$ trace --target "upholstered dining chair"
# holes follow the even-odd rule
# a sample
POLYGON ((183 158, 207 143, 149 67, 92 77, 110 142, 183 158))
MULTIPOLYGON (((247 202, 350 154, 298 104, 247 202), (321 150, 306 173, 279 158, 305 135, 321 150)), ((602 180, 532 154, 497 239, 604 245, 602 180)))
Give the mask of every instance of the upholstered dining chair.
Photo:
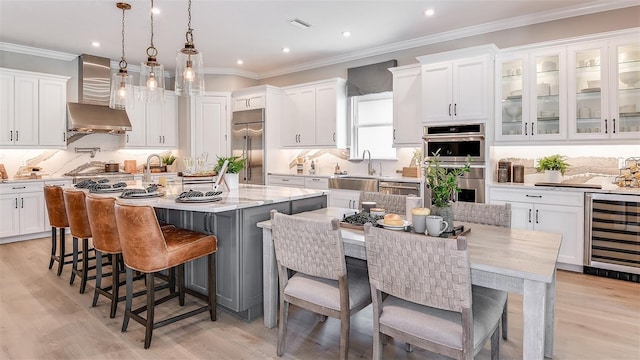
POLYGON ((217 237, 185 229, 173 227, 161 228, 153 207, 122 204, 116 202, 115 207, 116 224, 124 261, 126 266, 126 306, 122 328, 124 333, 127 329, 130 318, 145 326, 145 334, 144 349, 150 348, 153 329, 173 323, 208 310, 211 321, 215 321, 217 317, 215 252, 217 252, 217 237), (156 305, 163 303, 175 297, 179 297, 179 305, 183 307, 185 300, 185 292, 200 298, 202 296, 184 287, 184 263, 207 256, 207 281, 208 293, 206 305, 158 322, 154 321, 156 305), (155 299, 154 273, 177 268, 177 278, 178 292, 172 292, 159 299, 155 299), (132 309, 133 289, 133 270, 146 274, 146 304, 136 309, 132 309), (141 312, 146 312, 146 319, 141 316, 141 312))
MULTIPOLYGON (((457 202, 453 204, 454 220, 472 223, 498 226, 503 227, 511 227, 511 204, 507 203, 503 205, 463 202, 457 202)), ((500 297, 496 301, 502 301, 502 297, 505 297, 503 314, 502 315, 502 339, 508 340, 508 301, 506 301, 508 294, 507 292, 495 292, 484 287, 474 285, 474 291, 479 292, 483 292, 488 296, 496 295, 500 297)))
POLYGON ((406 212, 406 201, 407 195, 403 195, 383 194, 376 192, 366 192, 362 191, 360 195, 359 202, 359 209, 362 209, 362 202, 376 202, 376 207, 380 208, 384 208, 386 213, 389 214, 390 213, 404 215, 406 212))
POLYGON ((382 334, 455 359, 472 359, 490 337, 492 359, 499 359, 499 324, 504 303, 496 301, 494 297, 485 296, 472 291, 470 266, 466 238, 449 239, 376 228, 366 223, 364 230, 373 308, 374 339, 373 344, 373 359, 382 359, 382 334), (383 301, 383 293, 388 295, 383 301))
POLYGON ((279 276, 279 287, 280 301, 277 355, 281 357, 284 353, 287 325, 289 303, 301 307, 321 315, 340 319, 340 359, 347 359, 349 346, 350 317, 368 305, 371 301, 366 269, 347 265, 338 219, 324 221, 294 217, 271 210, 272 233, 279 276), (296 273, 289 278, 289 270, 296 273))
POLYGON ((49 269, 52 269, 54 262, 58 262, 57 276, 61 275, 63 268, 65 264, 71 264, 73 260, 66 260, 74 255, 71 253, 66 253, 66 228, 69 227, 64 200, 62 187, 51 185, 44 185, 44 194, 51 231, 51 237, 52 243, 49 269), (59 242, 57 234, 59 231, 59 242))

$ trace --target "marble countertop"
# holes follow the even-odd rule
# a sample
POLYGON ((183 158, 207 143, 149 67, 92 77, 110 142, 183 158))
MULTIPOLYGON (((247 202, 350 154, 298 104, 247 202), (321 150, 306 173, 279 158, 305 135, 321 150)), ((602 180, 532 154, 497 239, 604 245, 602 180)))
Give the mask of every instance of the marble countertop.
POLYGON ((523 189, 549 191, 561 191, 585 193, 610 193, 617 194, 640 195, 640 188, 624 187, 619 187, 615 184, 603 182, 597 183, 603 187, 601 189, 591 188, 566 187, 564 186, 560 187, 546 186, 535 186, 535 183, 502 183, 494 182, 490 184, 491 187, 500 188, 523 189))
MULTIPOLYGON (((182 184, 176 182, 170 183, 166 187, 159 190, 165 194, 163 197, 144 198, 124 199, 119 198, 120 193, 110 194, 95 194, 101 196, 117 197, 119 202, 131 204, 148 205, 158 208, 172 209, 214 213, 258 206, 269 204, 321 196, 329 192, 325 190, 272 186, 254 185, 247 185, 241 184, 238 189, 230 191, 226 190, 221 194, 222 200, 214 202, 198 203, 177 203, 175 200, 178 195, 184 191, 193 190, 205 192, 212 190, 212 185, 188 185, 183 188, 182 184)), ((128 182, 128 188, 145 188, 141 180, 134 183, 128 182)))
POLYGON ((374 176, 351 174, 340 175, 330 174, 316 174, 312 175, 308 174, 302 174, 280 173, 268 173, 268 175, 283 176, 309 177, 316 178, 327 178, 348 177, 371 178, 376 178, 382 181, 393 181, 402 182, 421 183, 423 179, 422 178, 408 177, 404 177, 400 175, 392 176, 374 176))

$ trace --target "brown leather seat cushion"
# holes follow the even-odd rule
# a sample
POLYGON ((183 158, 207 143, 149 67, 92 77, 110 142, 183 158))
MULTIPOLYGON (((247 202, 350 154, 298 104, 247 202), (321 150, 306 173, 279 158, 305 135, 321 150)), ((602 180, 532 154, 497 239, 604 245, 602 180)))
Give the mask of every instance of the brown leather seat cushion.
POLYGON ((167 228, 163 228, 163 233, 165 240, 168 253, 168 267, 172 267, 185 262, 213 253, 217 251, 217 238, 211 235, 207 235, 180 228, 172 227, 167 228))
POLYGON ((44 194, 49 220, 52 227, 63 228, 69 227, 69 223, 66 212, 62 188, 60 186, 46 185, 44 187, 44 194))
POLYGON ((116 254, 122 252, 116 222, 114 209, 115 199, 108 197, 98 197, 90 194, 86 196, 86 210, 93 237, 94 248, 99 251, 109 254, 116 254))

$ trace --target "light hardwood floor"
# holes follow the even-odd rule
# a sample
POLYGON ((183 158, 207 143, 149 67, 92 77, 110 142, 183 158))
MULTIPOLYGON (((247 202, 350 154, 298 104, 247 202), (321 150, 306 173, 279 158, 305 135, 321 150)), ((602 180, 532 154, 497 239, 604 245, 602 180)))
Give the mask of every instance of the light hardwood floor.
MULTIPOLYGON (((102 296, 97 307, 92 308, 93 282, 88 283, 86 294, 78 294, 79 283, 68 286, 70 266, 66 266, 60 278, 47 268, 50 238, 0 245, 0 359, 276 359, 277 329, 264 329, 261 319, 247 323, 219 310, 218 320, 211 323, 205 313, 155 330, 150 350, 143 350, 144 331, 142 326, 131 320, 127 333, 120 332, 124 303, 119 304, 116 319, 110 319, 108 301, 102 296)), ((640 284, 559 271, 557 278, 557 292, 554 359, 605 359, 640 360, 640 284)), ((321 324, 315 315, 292 306, 284 359, 337 359, 339 343, 339 322, 333 318, 321 324)), ((509 340, 501 343, 501 359, 520 359, 522 351, 522 297, 512 294, 509 298, 509 340)), ((350 358, 371 359, 372 338, 371 306, 352 318, 350 358)), ((384 359, 442 359, 421 349, 406 354, 402 345, 391 341, 384 348, 384 359)), ((175 299, 160 306, 156 318, 182 311, 175 299)), ((475 359, 489 359, 488 346, 475 359)), ((198 301, 187 296, 187 307, 198 301)))

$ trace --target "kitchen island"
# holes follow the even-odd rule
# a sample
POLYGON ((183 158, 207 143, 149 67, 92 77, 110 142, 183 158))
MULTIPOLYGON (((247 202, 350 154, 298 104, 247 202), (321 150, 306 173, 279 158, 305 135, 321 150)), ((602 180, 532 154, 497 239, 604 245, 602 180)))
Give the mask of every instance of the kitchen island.
MULTIPOLYGON (((268 220, 270 210, 275 209, 282 213, 293 214, 327 207, 326 191, 321 190, 255 185, 240 185, 239 189, 223 192, 219 201, 199 203, 178 203, 174 200, 183 191, 193 190, 205 192, 212 189, 212 185, 185 185, 174 183, 161 190, 165 196, 147 198, 121 199, 117 200, 124 203, 154 206, 158 219, 179 227, 218 236, 218 249, 216 257, 216 272, 217 302, 220 307, 245 320, 251 321, 263 314, 262 259, 262 230, 255 225, 259 222, 268 220)), ((202 258, 188 263, 185 268, 186 286, 203 294, 207 293, 207 282, 206 259, 202 258)), ((134 184, 129 184, 127 188, 143 188, 142 184, 138 182, 134 184)))

